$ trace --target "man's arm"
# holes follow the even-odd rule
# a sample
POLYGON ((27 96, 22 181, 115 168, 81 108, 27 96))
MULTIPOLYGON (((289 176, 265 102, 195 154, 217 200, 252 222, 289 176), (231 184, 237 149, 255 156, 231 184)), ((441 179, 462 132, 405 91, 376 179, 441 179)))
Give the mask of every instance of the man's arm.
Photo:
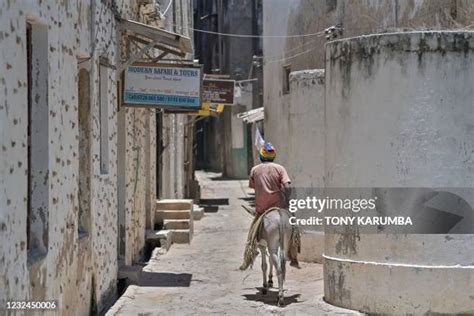
POLYGON ((253 170, 252 169, 250 174, 249 181, 249 187, 255 189, 255 185, 254 180, 253 170))
POLYGON ((290 182, 287 182, 283 184, 282 188, 282 192, 285 199, 285 205, 287 209, 289 207, 289 203, 291 194, 291 191, 290 182))
POLYGON ((290 185, 291 181, 285 168, 281 166, 280 176, 281 186, 281 190, 285 200, 284 202, 287 209, 289 206, 290 197, 291 193, 291 189, 290 185))

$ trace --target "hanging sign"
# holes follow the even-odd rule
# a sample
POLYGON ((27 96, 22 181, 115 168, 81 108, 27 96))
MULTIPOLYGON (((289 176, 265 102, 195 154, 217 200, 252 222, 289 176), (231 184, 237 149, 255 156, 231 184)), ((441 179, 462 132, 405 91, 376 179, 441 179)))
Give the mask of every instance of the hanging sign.
POLYGON ((129 66, 125 69, 125 77, 123 99, 124 106, 153 107, 173 109, 185 108, 192 109, 197 109, 201 108, 202 100, 201 94, 202 80, 202 66, 189 65, 183 64, 137 64, 129 66))
POLYGON ((203 98, 204 102, 208 102, 212 103, 221 104, 234 105, 234 98, 235 80, 211 79, 203 79, 203 98))

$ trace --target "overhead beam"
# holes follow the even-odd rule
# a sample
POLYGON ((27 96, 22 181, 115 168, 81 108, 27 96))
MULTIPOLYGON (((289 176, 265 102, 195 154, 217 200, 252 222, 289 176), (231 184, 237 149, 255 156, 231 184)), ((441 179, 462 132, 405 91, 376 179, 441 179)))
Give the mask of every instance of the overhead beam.
POLYGON ((119 73, 127 67, 135 62, 141 58, 143 54, 153 47, 155 43, 154 42, 150 42, 150 43, 141 48, 139 51, 134 54, 126 61, 120 65, 119 69, 119 73))
POLYGON ((157 62, 165 57, 168 53, 169 52, 162 52, 160 55, 153 59, 153 62, 157 62))
MULTIPOLYGON (((146 45, 140 46, 137 42, 133 41, 128 41, 132 44, 139 50, 140 50, 146 45)), ((153 58, 146 50, 144 53, 147 57, 148 55, 148 58, 153 59, 153 58)))
POLYGON ((121 21, 121 26, 123 31, 132 32, 138 34, 158 43, 161 43, 177 49, 184 53, 192 53, 193 49, 192 46, 192 42, 190 38, 182 35, 164 30, 148 25, 134 21, 123 19, 121 21))
MULTIPOLYGON (((155 43, 154 48, 164 51, 168 52, 167 53, 175 55, 181 57, 185 57, 186 55, 187 54, 180 51, 174 50, 165 46, 155 43)), ((147 44, 150 42, 149 41, 133 35, 129 35, 128 37, 132 40, 138 42, 142 44, 147 44)))

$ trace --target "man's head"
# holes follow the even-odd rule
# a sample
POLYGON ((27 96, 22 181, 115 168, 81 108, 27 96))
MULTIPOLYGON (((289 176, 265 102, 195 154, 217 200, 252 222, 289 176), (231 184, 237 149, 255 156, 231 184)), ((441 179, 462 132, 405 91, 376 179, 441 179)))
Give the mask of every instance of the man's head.
POLYGON ((261 162, 271 162, 275 159, 276 155, 276 153, 275 149, 271 143, 266 143, 260 148, 259 153, 259 155, 261 162))

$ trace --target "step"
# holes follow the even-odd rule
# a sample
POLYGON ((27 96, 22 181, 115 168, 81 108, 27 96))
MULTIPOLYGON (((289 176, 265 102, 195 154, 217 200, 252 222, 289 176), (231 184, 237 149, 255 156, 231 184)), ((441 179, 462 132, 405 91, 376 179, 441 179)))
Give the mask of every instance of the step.
POLYGON ((163 225, 164 229, 168 230, 181 229, 189 229, 191 225, 190 224, 190 220, 188 219, 165 219, 163 223, 163 225))
POLYGON ((193 207, 192 216, 193 214, 193 220, 201 220, 204 215, 204 208, 199 206, 199 205, 194 204, 193 207))
POLYGON ((172 232, 172 239, 173 243, 180 244, 188 244, 191 242, 192 236, 192 231, 189 229, 173 229, 172 232))
POLYGON ((189 210, 157 210, 155 213, 155 223, 162 223, 165 221, 163 220, 172 219, 190 219, 191 215, 191 211, 189 210))
POLYGON ((157 200, 156 203, 156 210, 192 210, 193 206, 193 200, 189 199, 165 199, 161 200, 157 200))
POLYGON ((159 242, 160 247, 168 251, 171 246, 172 242, 173 242, 172 237, 173 232, 170 230, 161 230, 157 231, 153 230, 147 230, 146 233, 146 241, 149 242, 159 242))

